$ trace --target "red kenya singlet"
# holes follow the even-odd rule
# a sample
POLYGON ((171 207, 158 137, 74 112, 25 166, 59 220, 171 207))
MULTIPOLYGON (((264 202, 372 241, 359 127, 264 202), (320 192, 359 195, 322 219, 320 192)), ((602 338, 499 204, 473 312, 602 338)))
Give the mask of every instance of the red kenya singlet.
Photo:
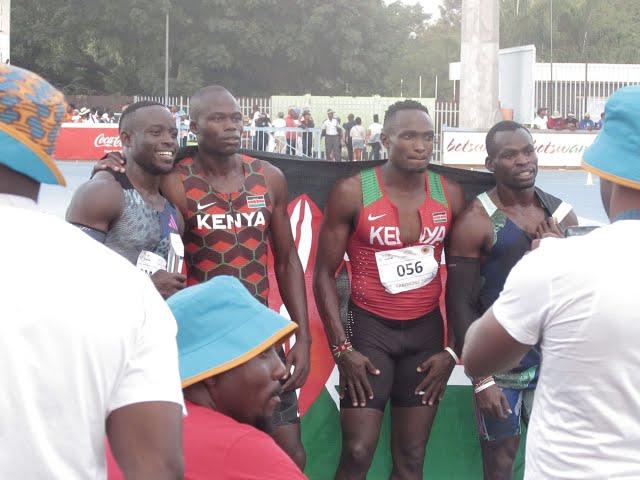
POLYGON ((269 286, 267 274, 267 239, 271 216, 272 206, 263 171, 264 166, 260 160, 242 155, 245 181, 239 191, 228 194, 215 191, 207 181, 200 168, 191 157, 181 159, 175 167, 182 179, 187 199, 188 214, 185 219, 185 231, 184 238, 186 263, 188 268, 187 285, 197 284, 219 275, 230 275, 240 279, 249 291, 260 301, 267 305, 269 286))
POLYGON ((421 224, 421 235, 416 243, 405 245, 400 240, 399 218, 397 208, 392 204, 384 190, 379 167, 364 170, 360 173, 363 204, 355 230, 350 237, 347 248, 352 272, 351 299, 357 306, 386 319, 395 320, 408 320, 420 317, 438 307, 442 289, 439 268, 444 240, 451 223, 451 213, 445 183, 441 176, 430 171, 425 174, 426 199, 419 209, 421 224))

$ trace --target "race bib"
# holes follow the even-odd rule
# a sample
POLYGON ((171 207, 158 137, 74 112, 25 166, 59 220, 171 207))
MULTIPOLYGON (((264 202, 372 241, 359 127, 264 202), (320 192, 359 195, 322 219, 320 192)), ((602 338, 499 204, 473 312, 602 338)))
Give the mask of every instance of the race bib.
POLYGON ((423 287, 431 282, 437 274, 439 266, 434 256, 434 248, 426 244, 399 249, 375 252, 376 261, 380 280, 386 291, 391 294, 395 294, 423 287))
POLYGON ((167 261, 160 256, 152 252, 143 250, 140 253, 136 263, 136 267, 149 275, 153 275, 156 271, 161 270, 166 270, 167 265, 167 261))

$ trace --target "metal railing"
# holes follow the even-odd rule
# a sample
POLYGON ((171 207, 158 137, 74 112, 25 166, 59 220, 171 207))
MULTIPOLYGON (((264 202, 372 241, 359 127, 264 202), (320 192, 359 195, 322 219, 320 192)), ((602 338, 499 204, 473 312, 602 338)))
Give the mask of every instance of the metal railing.
POLYGON ((433 158, 435 163, 442 163, 442 132, 445 127, 458 127, 459 117, 459 105, 455 102, 436 102, 434 115, 433 117, 435 132, 433 158))
POLYGON ((244 129, 242 136, 242 147, 244 148, 291 155, 309 158, 324 158, 324 143, 321 138, 321 128, 314 128, 274 127, 255 127, 249 126, 244 129))
MULTIPOLYGON (((237 100, 240 106, 241 111, 243 115, 251 120, 254 112, 254 107, 257 107, 259 111, 267 114, 267 116, 271 116, 272 110, 272 103, 270 97, 238 97, 237 100)), ((169 96, 166 102, 164 96, 154 96, 136 95, 134 98, 134 102, 145 100, 153 101, 164 104, 170 107, 177 106, 180 110, 184 111, 187 116, 189 115, 190 97, 186 96, 169 96)))

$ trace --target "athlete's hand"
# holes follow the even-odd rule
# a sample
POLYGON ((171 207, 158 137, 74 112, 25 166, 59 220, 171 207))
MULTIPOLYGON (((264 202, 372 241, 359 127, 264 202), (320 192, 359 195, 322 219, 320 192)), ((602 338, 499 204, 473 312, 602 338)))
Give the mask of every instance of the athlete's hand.
POLYGON ((552 217, 551 217, 541 222, 536 231, 537 237, 539 239, 547 238, 551 237, 564 238, 564 233, 560 227, 557 221, 552 217))
POLYGON ((120 152, 110 152, 107 156, 101 159, 95 164, 91 174, 91 178, 99 171, 108 169, 117 172, 125 173, 125 170, 124 166, 126 162, 124 158, 120 152))
POLYGON ((484 415, 493 418, 504 420, 508 418, 508 416, 512 414, 512 411, 506 398, 500 387, 493 385, 475 394, 475 400, 478 407, 484 415))
POLYGON ((287 374, 288 376, 292 366, 295 368, 293 372, 286 381, 283 386, 284 391, 294 390, 302 387, 306 381, 309 373, 310 365, 310 341, 300 341, 296 338, 296 342, 287 355, 285 365, 287 374))
POLYGON ((418 372, 422 372, 426 373, 425 377, 418 385, 415 390, 415 395, 422 395, 422 403, 431 406, 435 405, 443 398, 447 383, 456 362, 453 358, 446 350, 430 357, 417 367, 418 372))
POLYGON ((156 288, 163 298, 167 299, 169 297, 186 286, 186 276, 179 273, 170 273, 164 270, 158 270, 150 277, 156 288))
POLYGON ((368 374, 375 375, 379 375, 380 371, 376 368, 368 358, 355 350, 344 353, 337 361, 340 374, 340 385, 339 390, 340 398, 344 398, 345 390, 348 390, 353 406, 366 406, 367 399, 373 399, 373 391, 368 378, 368 374))

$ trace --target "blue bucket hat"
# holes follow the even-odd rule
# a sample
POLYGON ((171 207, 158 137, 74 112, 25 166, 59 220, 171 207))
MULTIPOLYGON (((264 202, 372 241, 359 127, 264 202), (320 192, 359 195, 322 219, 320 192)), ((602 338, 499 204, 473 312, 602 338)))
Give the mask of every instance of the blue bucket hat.
POLYGON ((257 301, 235 277, 227 276, 217 276, 206 282, 181 290, 169 298, 167 302, 176 319, 178 327, 177 341, 179 356, 179 368, 183 388, 236 367, 248 361, 278 342, 284 341, 297 327, 295 323, 283 317, 257 301))
POLYGON ((40 183, 65 185, 64 177, 51 157, 66 108, 63 94, 37 75, 27 70, 1 63, 0 68, 0 163, 40 183))
POLYGON ((610 97, 605 106, 605 120, 603 128, 591 146, 585 151, 582 164, 584 169, 614 183, 640 190, 640 85, 619 89, 610 97))

